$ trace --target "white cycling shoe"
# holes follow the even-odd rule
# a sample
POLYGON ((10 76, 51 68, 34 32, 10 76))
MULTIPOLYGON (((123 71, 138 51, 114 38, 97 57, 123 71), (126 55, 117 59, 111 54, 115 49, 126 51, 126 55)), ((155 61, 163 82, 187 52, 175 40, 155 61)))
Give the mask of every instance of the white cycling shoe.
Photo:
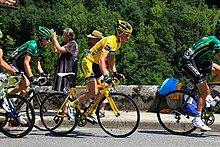
POLYGON ((8 102, 6 98, 3 98, 2 107, 6 112, 11 112, 11 108, 10 110, 8 102))
POLYGON ((27 122, 22 115, 19 114, 17 118, 20 123, 24 125, 28 123, 27 122))
POLYGON ((95 114, 91 114, 86 118, 89 120, 95 123, 98 123, 97 115, 95 114))
POLYGON ((202 130, 209 131, 212 129, 210 127, 205 124, 204 123, 201 119, 197 120, 195 118, 192 120, 192 124, 196 127, 201 129, 202 130))

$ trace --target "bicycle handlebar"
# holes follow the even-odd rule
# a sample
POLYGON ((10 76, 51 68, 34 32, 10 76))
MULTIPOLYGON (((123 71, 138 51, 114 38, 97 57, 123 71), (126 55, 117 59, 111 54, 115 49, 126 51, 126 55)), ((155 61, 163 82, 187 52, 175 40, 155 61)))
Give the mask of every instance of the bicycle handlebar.
POLYGON ((110 89, 108 88, 113 88, 117 87, 120 83, 120 80, 115 77, 114 77, 112 81, 113 82, 109 84, 105 83, 105 82, 99 85, 98 84, 98 88, 104 89, 105 88, 110 89))
POLYGON ((37 80, 37 84, 36 85, 42 86, 46 84, 47 83, 49 78, 47 77, 38 77, 37 80))

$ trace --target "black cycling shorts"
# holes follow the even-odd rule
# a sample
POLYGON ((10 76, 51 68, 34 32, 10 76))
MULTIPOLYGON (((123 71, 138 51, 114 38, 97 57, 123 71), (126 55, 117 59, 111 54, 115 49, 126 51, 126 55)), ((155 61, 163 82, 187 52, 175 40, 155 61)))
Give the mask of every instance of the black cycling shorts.
POLYGON ((205 76, 206 74, 210 74, 211 72, 211 68, 212 70, 213 63, 208 61, 203 61, 203 63, 201 64, 197 64, 192 60, 187 60, 183 59, 183 68, 184 70, 187 74, 192 79, 194 84, 197 84, 202 82, 205 81, 205 76))

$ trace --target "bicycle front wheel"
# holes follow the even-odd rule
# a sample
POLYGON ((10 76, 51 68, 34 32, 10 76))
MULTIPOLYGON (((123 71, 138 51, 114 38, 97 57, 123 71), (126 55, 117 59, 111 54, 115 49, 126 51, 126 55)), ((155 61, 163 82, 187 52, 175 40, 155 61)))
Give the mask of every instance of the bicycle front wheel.
POLYGON ((135 132, 135 131, 138 127, 140 120, 140 113, 138 108, 132 98, 124 94, 118 93, 110 93, 110 96, 113 100, 116 106, 119 111, 119 115, 117 116, 115 115, 113 110, 108 102, 106 102, 106 98, 103 98, 99 104, 98 107, 97 112, 97 116, 100 127, 108 134, 111 136, 116 137, 126 137, 130 135, 135 132), (104 103, 105 115, 103 116, 99 115, 99 111, 102 106, 102 103, 104 103))
POLYGON ((190 97, 196 100, 194 97, 194 96, 187 92, 182 90, 177 90, 169 93, 160 98, 160 100, 157 106, 157 115, 159 122, 164 129, 173 134, 180 135, 184 135, 188 134, 192 132, 196 129, 192 124, 192 119, 193 121, 194 116, 191 115, 184 112, 184 105, 187 103, 184 103, 184 99, 186 98, 187 99, 190 97))
POLYGON ((1 132, 7 136, 13 138, 20 138, 25 136, 30 133, 33 128, 35 121, 35 113, 33 108, 30 102, 25 98, 19 95, 9 94, 8 93, 7 103, 8 101, 8 106, 10 109, 10 111, 8 112, 1 108, 0 111, 1 132))
MULTIPOLYGON (((35 114, 36 120, 40 120, 40 107, 42 103, 42 102, 46 97, 47 96, 51 94, 52 93, 44 92, 37 92, 39 93, 35 93, 30 99, 28 99, 32 104, 35 110, 35 114)), ((47 131, 47 130, 44 126, 41 121, 35 121, 34 127, 39 130, 43 131, 47 131)))
POLYGON ((77 124, 75 120, 70 119, 67 114, 67 109, 65 105, 57 115, 57 113, 60 108, 61 108, 62 104, 61 100, 62 101, 64 101, 66 97, 66 95, 62 93, 53 93, 49 95, 43 100, 40 110, 40 115, 42 123, 47 130, 56 135, 62 135, 60 136, 66 135, 70 133, 75 129, 77 124))

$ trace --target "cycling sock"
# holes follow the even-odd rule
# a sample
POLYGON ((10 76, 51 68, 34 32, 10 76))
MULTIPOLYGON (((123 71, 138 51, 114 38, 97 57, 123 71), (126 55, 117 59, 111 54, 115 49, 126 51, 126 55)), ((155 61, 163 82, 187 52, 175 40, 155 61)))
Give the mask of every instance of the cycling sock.
POLYGON ((196 121, 201 120, 201 112, 198 112, 198 110, 195 116, 195 119, 196 121))
POLYGON ((97 108, 96 106, 92 112, 92 114, 96 114, 95 113, 97 109, 97 108))

